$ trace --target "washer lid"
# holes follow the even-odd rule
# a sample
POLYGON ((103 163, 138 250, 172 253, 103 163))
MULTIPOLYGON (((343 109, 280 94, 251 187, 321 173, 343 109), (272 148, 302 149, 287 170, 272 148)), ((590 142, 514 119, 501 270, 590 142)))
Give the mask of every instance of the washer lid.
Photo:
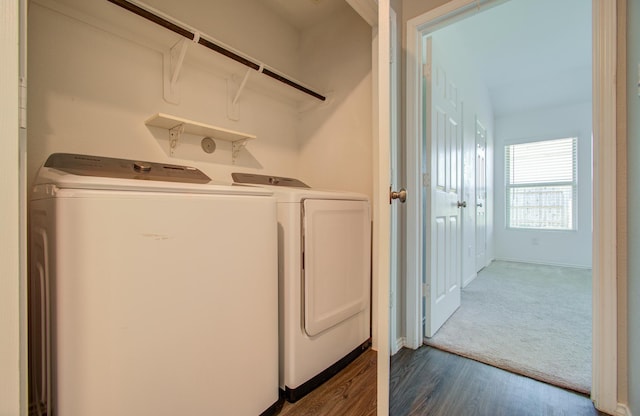
POLYGON ((198 169, 192 167, 95 156, 72 154, 52 154, 39 171, 34 184, 32 198, 37 199, 54 195, 60 189, 105 190, 153 192, 237 195, 270 196, 274 193, 264 188, 254 187, 242 187, 232 186, 228 183, 212 182, 210 178, 198 169))
POLYGON ((91 176, 109 178, 162 181, 186 183, 209 183, 212 179, 195 167, 166 164, 135 160, 120 159, 86 155, 62 153, 56 153, 49 156, 44 166, 80 176, 91 176))

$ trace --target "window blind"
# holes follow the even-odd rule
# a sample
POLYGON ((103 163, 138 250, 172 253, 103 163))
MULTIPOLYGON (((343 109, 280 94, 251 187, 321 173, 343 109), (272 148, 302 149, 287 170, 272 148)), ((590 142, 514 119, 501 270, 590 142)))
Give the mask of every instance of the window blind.
POLYGON ((515 144, 505 146, 505 169, 507 221, 507 228, 524 228, 558 230, 575 230, 575 206, 577 183, 577 138, 562 138, 556 139, 515 144))

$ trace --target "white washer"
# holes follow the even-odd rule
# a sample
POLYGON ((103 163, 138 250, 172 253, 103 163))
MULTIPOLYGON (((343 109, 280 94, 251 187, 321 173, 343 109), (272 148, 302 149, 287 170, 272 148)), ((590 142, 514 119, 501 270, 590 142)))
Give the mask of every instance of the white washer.
POLYGON ((207 175, 189 167, 80 155, 53 154, 39 173, 31 200, 30 281, 31 404, 36 414, 75 416, 204 415, 244 415, 275 414, 281 405, 278 382, 277 247, 276 200, 265 190, 210 184, 207 175))
POLYGON ((310 189, 296 179, 260 175, 233 173, 235 183, 260 185, 274 192, 278 202, 280 325, 280 385, 288 401, 295 402, 343 368, 370 346, 371 262, 371 228, 370 205, 367 195, 353 193, 310 189))

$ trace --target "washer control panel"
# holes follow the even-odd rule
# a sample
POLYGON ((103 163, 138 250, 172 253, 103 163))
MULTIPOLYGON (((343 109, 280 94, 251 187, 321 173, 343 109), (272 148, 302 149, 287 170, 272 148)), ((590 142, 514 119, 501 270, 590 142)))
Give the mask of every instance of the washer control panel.
POLYGON ((129 179, 162 181, 203 184, 212 181, 209 177, 197 168, 188 166, 166 164, 135 160, 131 160, 69 153, 53 153, 47 160, 44 166, 66 172, 74 175, 129 179))

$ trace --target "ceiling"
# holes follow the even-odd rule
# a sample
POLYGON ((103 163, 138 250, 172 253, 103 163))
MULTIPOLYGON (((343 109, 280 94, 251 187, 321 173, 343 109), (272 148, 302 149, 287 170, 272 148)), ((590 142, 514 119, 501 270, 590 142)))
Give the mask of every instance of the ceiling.
MULTIPOLYGON (((495 117, 538 108, 549 107, 591 100, 591 18, 591 0, 509 0, 487 9, 436 32, 437 36, 447 36, 455 49, 467 54, 477 75, 484 83, 489 93, 495 117)), ((273 10, 291 25, 299 30, 312 26, 349 6, 345 0, 258 0, 273 10)))
POLYGON ((591 100, 591 0, 511 0, 437 31, 436 35, 447 34, 462 52, 469 54, 474 70, 484 82, 488 90, 496 116, 538 108, 591 100))

